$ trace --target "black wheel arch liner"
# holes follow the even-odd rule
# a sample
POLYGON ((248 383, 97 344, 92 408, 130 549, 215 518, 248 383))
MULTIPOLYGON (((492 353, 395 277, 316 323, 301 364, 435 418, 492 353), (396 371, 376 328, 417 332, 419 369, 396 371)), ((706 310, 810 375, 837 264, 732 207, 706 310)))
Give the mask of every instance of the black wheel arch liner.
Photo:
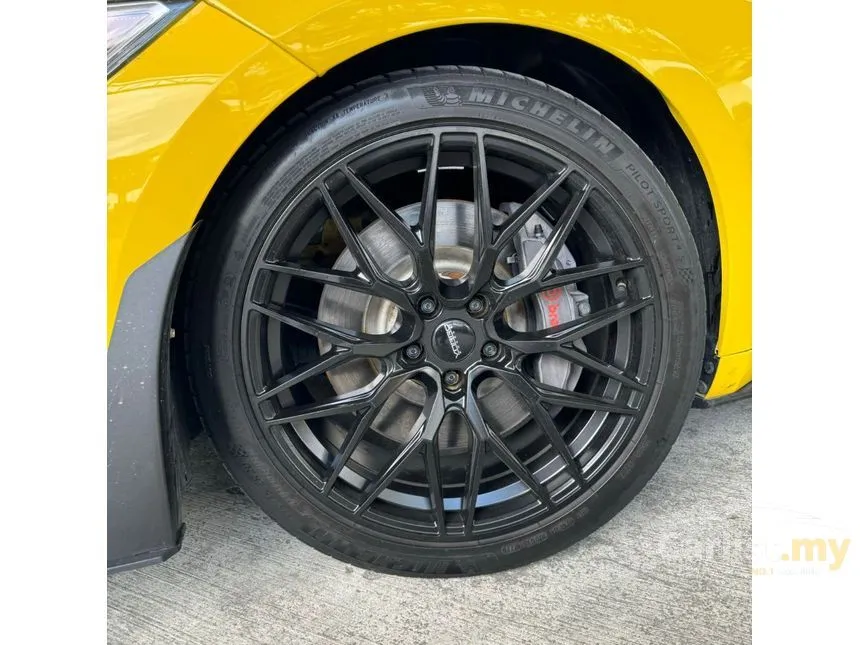
POLYGON ((171 316, 184 261, 197 230, 197 225, 134 271, 124 287, 107 355, 107 566, 110 573, 164 561, 180 550, 184 529, 181 495, 188 477, 187 462, 188 434, 183 414, 177 410, 174 382, 175 361, 171 360, 171 316))

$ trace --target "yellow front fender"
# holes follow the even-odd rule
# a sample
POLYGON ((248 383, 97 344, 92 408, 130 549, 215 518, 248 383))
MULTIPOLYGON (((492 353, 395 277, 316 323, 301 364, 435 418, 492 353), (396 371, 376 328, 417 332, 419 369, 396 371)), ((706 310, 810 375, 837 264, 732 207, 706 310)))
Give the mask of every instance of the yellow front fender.
POLYGON ((316 75, 278 46, 210 6, 199 4, 108 82, 108 343, 112 332, 123 288, 132 272, 184 234, 188 232, 213 184, 238 148, 268 114, 316 75))

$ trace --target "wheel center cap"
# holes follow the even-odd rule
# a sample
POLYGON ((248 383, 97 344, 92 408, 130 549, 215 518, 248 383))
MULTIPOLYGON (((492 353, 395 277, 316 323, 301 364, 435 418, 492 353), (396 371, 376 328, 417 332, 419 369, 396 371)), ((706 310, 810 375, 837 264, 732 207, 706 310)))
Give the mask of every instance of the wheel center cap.
POLYGON ((454 362, 466 357, 474 348, 476 344, 476 336, 474 331, 466 322, 456 319, 452 319, 443 322, 437 326, 432 335, 432 343, 433 351, 445 361, 454 362))

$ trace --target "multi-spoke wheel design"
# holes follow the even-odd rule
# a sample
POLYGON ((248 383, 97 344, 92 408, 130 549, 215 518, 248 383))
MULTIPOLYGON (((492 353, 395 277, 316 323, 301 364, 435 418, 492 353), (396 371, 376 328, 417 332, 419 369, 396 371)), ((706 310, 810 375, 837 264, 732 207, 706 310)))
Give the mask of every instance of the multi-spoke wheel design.
MULTIPOLYGON (((567 521, 614 478, 646 431, 666 382, 667 290, 663 268, 655 260, 654 234, 612 173, 578 148, 523 127, 454 110, 429 123, 423 113, 405 125, 354 134, 350 143, 324 153, 304 149, 315 162, 291 179, 292 188, 276 202, 267 194, 245 206, 245 218, 256 226, 252 245, 225 232, 223 257, 242 256, 241 280, 228 276, 236 305, 221 314, 232 348, 235 397, 248 412, 241 429, 229 426, 231 442, 238 432, 266 458, 269 478, 285 478, 303 513, 366 538, 412 550, 416 572, 461 573, 469 570, 458 561, 428 568, 424 549, 459 548, 477 558, 492 543, 509 555, 519 551, 510 541, 567 521)), ((287 519, 295 531, 344 557, 349 549, 287 519)), ((378 560, 374 566, 399 568, 378 560)))
POLYGON ((247 383, 261 422, 281 457, 302 469, 309 488, 338 510, 397 534, 434 539, 473 539, 533 521, 582 495, 628 440, 648 398, 653 355, 660 348, 653 308, 657 299, 633 232, 619 227, 624 218, 608 189, 574 159, 502 130, 444 125, 385 137, 337 160, 308 182, 308 187, 282 212, 282 223, 302 216, 316 234, 330 223, 346 250, 330 267, 311 257, 293 235, 282 237, 278 222, 260 252, 248 288, 243 348, 248 360, 247 383), (479 393, 482 386, 494 388, 519 411, 493 419, 479 393), (364 295, 352 328, 335 323, 337 306, 353 305, 352 300, 338 301, 339 290, 364 295), (494 208, 493 192, 499 182, 510 182, 505 192, 522 200, 506 214, 494 208), (572 368, 589 373, 580 390, 569 386, 572 368), (382 242, 398 250, 395 265, 379 250, 382 242), (589 262, 574 265, 571 247, 580 249, 589 262), (271 366, 272 339, 284 355, 271 366), (337 370, 334 389, 326 389, 326 374, 337 370), (396 413, 384 407, 394 396, 402 403, 396 413), (363 361, 355 375, 345 375, 353 361, 363 361), (602 335, 589 352, 587 340, 602 335), (552 300, 569 300, 564 310, 552 300), (449 414, 461 418, 443 425, 449 414))

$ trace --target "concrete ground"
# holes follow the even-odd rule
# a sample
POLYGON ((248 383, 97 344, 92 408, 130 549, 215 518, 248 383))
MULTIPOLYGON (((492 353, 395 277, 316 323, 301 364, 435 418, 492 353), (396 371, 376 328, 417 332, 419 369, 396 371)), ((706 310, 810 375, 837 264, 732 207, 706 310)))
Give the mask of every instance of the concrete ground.
POLYGON ((205 441, 197 440, 193 450, 194 481, 186 496, 187 537, 181 553, 162 565, 108 577, 108 642, 120 644, 371 644, 399 645, 449 643, 601 645, 619 644, 744 643, 751 639, 751 400, 745 400, 708 410, 692 410, 680 438, 656 476, 634 501, 602 529, 563 553, 533 565, 505 573, 474 578, 441 580, 412 579, 369 572, 318 553, 281 530, 232 484, 205 441))

